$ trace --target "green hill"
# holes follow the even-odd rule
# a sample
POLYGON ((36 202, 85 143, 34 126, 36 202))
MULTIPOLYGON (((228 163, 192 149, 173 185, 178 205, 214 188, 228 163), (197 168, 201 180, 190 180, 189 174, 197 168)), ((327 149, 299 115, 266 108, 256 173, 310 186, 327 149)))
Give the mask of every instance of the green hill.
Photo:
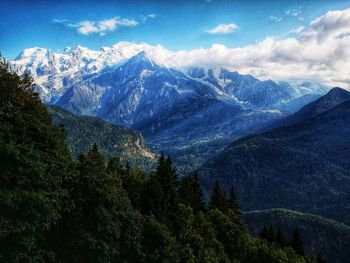
POLYGON ((309 254, 321 254, 328 262, 332 263, 349 262, 350 254, 350 227, 344 224, 320 216, 292 211, 285 209, 269 209, 271 210, 253 211, 244 213, 244 219, 250 231, 254 235, 258 235, 263 226, 272 226, 275 228, 280 227, 283 233, 289 238, 290 238, 295 228, 299 228, 306 252, 309 254))
POLYGON ((55 106, 48 106, 48 109, 54 124, 64 126, 67 133, 67 141, 71 151, 73 158, 77 159, 80 154, 86 152, 91 149, 92 145, 96 143, 104 156, 118 156, 123 161, 128 161, 144 168, 150 167, 155 160, 156 156, 146 145, 142 135, 138 132, 122 126, 112 124, 94 117, 86 116, 77 116, 67 111, 55 106))

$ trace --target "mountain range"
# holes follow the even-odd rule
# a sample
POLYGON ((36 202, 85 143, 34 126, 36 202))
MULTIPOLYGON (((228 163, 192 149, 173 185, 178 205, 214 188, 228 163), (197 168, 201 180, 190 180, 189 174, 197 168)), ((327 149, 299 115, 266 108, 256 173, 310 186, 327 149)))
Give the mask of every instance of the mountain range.
POLYGON ((348 157, 350 153, 350 140, 349 136, 350 128, 350 92, 339 88, 334 88, 321 98, 305 106, 294 114, 279 121, 275 124, 277 128, 245 137, 235 141, 219 154, 204 163, 199 170, 202 182, 206 190, 210 191, 215 181, 219 180, 227 189, 231 184, 236 188, 243 210, 259 210, 282 207, 293 210, 321 215, 348 224, 350 223, 350 165, 348 157))
POLYGON ((328 87, 319 84, 302 81, 282 82, 275 82, 271 80, 260 81, 252 76, 221 68, 209 69, 198 67, 179 69, 170 68, 165 65, 157 65, 144 50, 144 46, 126 42, 121 42, 113 46, 95 51, 78 45, 74 48, 66 48, 61 53, 42 48, 32 48, 24 50, 14 61, 10 61, 11 68, 20 74, 29 73, 34 79, 42 99, 45 103, 59 106, 75 114, 95 116, 110 122, 138 130, 153 147, 154 151, 170 153, 174 158, 180 172, 198 167, 202 162, 220 152, 233 140, 254 132, 271 122, 286 116, 301 106, 319 97, 328 91, 328 87))

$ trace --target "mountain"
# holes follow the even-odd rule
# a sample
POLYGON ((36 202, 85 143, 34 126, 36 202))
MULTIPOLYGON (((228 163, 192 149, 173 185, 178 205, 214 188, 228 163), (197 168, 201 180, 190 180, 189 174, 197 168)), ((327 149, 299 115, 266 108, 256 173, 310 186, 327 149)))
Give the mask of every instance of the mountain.
POLYGON ((28 73, 33 76, 42 99, 46 104, 57 105, 77 115, 95 116, 113 123, 126 126, 140 131, 147 141, 153 145, 154 150, 171 154, 180 171, 197 168, 202 162, 223 150, 230 141, 255 132, 268 124, 288 115, 294 110, 297 104, 302 106, 311 100, 323 95, 324 90, 318 86, 310 84, 308 88, 300 88, 309 84, 279 84, 271 80, 261 81, 250 75, 244 75, 221 68, 210 69, 197 67, 186 69, 169 68, 165 63, 156 63, 149 57, 157 57, 148 44, 137 44, 121 42, 111 47, 105 47, 95 51, 78 45, 73 48, 67 48, 61 52, 40 48, 25 49, 14 61, 10 61, 11 68, 21 74, 28 73))
POLYGON ((329 91, 326 95, 306 105, 299 110, 295 113, 282 119, 277 121, 270 125, 265 128, 266 130, 274 128, 289 126, 305 120, 316 116, 320 114, 329 110, 345 101, 350 100, 350 92, 340 88, 334 88, 329 91))
POLYGON ((236 71, 232 72, 222 68, 207 69, 195 67, 197 68, 190 68, 187 72, 188 76, 215 86, 219 88, 236 100, 240 102, 245 109, 269 109, 276 108, 281 110, 294 112, 306 104, 325 94, 329 89, 327 86, 312 82, 300 81, 296 81, 296 80, 288 82, 285 81, 275 82, 271 80, 261 81, 250 75, 244 75, 240 74, 236 71))
POLYGON ((122 126, 112 124, 94 117, 86 116, 76 116, 71 113, 56 106, 47 106, 48 110, 53 120, 53 123, 57 125, 63 125, 67 133, 67 142, 73 156, 76 160, 81 153, 85 153, 90 150, 93 144, 97 144, 101 153, 105 156, 116 156, 120 157, 122 161, 129 161, 134 164, 148 169, 155 161, 156 155, 146 146, 142 135, 138 132, 122 126))
MULTIPOLYGON (((202 182, 206 191, 210 191, 216 180, 220 180, 227 190, 233 184, 237 190, 237 194, 244 210, 266 209, 283 207, 289 209, 321 215, 345 223, 350 223, 350 163, 348 159, 350 152, 350 139, 348 135, 350 131, 350 101, 346 101, 330 109, 290 126, 277 129, 245 137, 235 141, 219 154, 206 162, 199 170, 202 182)), ((339 94, 338 89, 329 92, 339 94)), ((339 97, 338 101, 342 101, 339 97)))
MULTIPOLYGON (((216 152, 222 150, 228 139, 236 138, 254 130, 264 123, 285 116, 285 114, 277 109, 247 109, 232 96, 225 93, 222 89, 201 81, 196 80, 177 70, 159 66, 147 56, 145 52, 140 52, 122 65, 106 69, 99 74, 74 85, 65 92, 56 104, 76 114, 93 115, 113 123, 125 125, 134 129, 140 130, 147 141, 154 145, 155 150, 168 152, 174 157, 176 165, 180 166, 180 172, 193 165, 197 166, 207 158, 211 157, 214 152, 209 149, 215 148, 216 152), (187 159, 187 152, 194 147, 200 148, 196 153, 197 157, 187 159)), ((195 153, 191 151, 191 157, 195 153)))
POLYGON ((330 263, 338 263, 347 262, 350 256, 350 252, 348 248, 350 247, 350 227, 339 222, 315 215, 302 213, 285 209, 268 209, 270 210, 254 211, 244 213, 244 218, 249 230, 253 235, 258 236, 263 226, 273 226, 274 229, 280 228, 285 235, 290 239, 294 230, 297 228, 301 234, 301 236, 306 253, 315 255, 320 254, 330 263))
POLYGON ((21 75, 27 73, 33 77, 37 85, 37 89, 40 93, 41 97, 44 102, 54 104, 63 94, 69 87, 107 68, 121 64, 141 51, 148 45, 142 44, 138 45, 126 42, 121 42, 111 47, 104 47, 97 51, 93 50, 77 45, 73 48, 68 47, 60 52, 55 52, 50 49, 37 47, 25 49, 18 55, 16 59, 10 62, 11 68, 21 75))

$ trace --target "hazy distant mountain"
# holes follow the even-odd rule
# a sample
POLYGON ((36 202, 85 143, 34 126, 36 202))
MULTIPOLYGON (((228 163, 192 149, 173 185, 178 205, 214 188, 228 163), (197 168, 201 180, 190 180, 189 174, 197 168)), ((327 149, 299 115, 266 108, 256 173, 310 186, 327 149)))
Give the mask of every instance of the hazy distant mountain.
POLYGON ((350 152, 350 101, 341 102, 346 91, 336 89, 331 91, 320 100, 327 104, 318 104, 320 109, 325 109, 325 105, 332 105, 332 108, 325 112, 319 111, 317 115, 313 115, 314 110, 309 112, 309 119, 305 115, 301 121, 291 126, 276 129, 263 133, 245 137, 234 142, 217 156, 207 161, 200 169, 201 178, 205 188, 208 192, 218 178, 227 189, 231 184, 236 187, 240 201, 244 210, 265 209, 282 207, 290 209, 318 214, 335 219, 341 222, 350 223, 350 163, 348 159, 350 152), (341 104, 334 103, 336 101, 341 104))

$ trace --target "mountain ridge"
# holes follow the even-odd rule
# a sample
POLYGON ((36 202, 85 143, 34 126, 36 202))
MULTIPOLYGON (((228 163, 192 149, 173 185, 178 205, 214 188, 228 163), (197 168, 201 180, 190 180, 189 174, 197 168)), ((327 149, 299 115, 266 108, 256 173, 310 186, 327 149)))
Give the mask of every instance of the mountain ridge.
POLYGON ((199 170, 202 182, 206 190, 209 192, 216 179, 220 180, 225 187, 232 185, 236 187, 240 201, 244 210, 264 209, 277 208, 281 207, 320 215, 346 223, 350 222, 347 205, 350 199, 350 184, 349 163, 346 158, 350 153, 350 141, 347 135, 350 130, 350 101, 346 101, 325 112, 296 124, 292 126, 277 128, 269 131, 248 136, 235 141, 222 152, 204 163, 199 170))
POLYGON ((177 69, 161 65, 150 59, 152 52, 146 44, 121 43, 95 51, 79 46, 57 53, 43 49, 35 49, 27 51, 15 61, 10 62, 14 70, 22 74, 28 71, 37 82, 37 90, 47 104, 60 106, 78 115, 86 115, 95 116, 113 123, 124 125, 140 131, 143 135, 159 152, 164 151, 174 156, 175 164, 183 171, 190 167, 194 170, 202 162, 227 146, 227 142, 255 132, 265 125, 288 115, 296 108, 322 95, 326 88, 320 85, 302 83, 281 85, 271 80, 261 81, 250 75, 244 75, 221 68, 209 69, 205 68, 177 69), (188 149, 195 149, 189 154, 193 160, 187 163, 188 149))

